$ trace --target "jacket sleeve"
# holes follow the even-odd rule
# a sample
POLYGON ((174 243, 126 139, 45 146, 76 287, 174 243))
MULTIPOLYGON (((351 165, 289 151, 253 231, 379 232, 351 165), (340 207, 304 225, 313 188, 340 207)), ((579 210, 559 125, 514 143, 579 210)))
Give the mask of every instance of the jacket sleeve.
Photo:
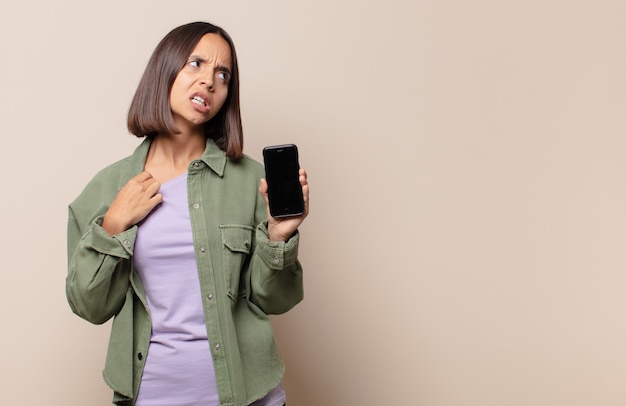
POLYGON ((287 312, 303 299, 303 284, 302 267, 297 257, 300 236, 298 231, 286 242, 274 242, 269 240, 266 217, 266 210, 264 200, 259 197, 257 217, 265 219, 256 227, 255 238, 255 248, 250 262, 249 271, 250 300, 267 314, 279 314, 287 312))
POLYGON ((112 237, 101 227, 103 215, 99 216, 83 225, 76 217, 70 205, 68 220, 68 274, 66 280, 66 295, 70 306, 74 313, 94 324, 102 324, 118 313, 124 303, 126 294, 129 287, 130 260, 137 230, 136 226, 112 237))

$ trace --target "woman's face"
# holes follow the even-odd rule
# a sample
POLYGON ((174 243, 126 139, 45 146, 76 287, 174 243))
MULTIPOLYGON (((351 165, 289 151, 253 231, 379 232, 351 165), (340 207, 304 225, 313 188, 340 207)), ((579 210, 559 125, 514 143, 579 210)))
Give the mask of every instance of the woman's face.
POLYGON ((217 114, 224 104, 228 94, 228 87, 231 76, 232 63, 230 47, 224 39, 217 34, 205 34, 200 40, 174 81, 170 94, 170 104, 174 120, 179 130, 183 132, 193 132, 202 130, 202 125, 211 119, 217 114))

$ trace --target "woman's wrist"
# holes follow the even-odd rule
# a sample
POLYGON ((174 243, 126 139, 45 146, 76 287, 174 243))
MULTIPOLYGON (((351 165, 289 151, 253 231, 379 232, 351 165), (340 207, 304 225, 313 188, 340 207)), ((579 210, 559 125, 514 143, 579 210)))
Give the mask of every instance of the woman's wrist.
POLYGON ((124 227, 122 224, 116 223, 110 219, 110 216, 105 215, 102 222, 102 227, 109 235, 113 236, 122 232, 126 230, 127 227, 124 227))
POLYGON ((282 235, 281 234, 271 230, 273 229, 271 228, 268 229, 268 233, 269 241, 272 242, 284 242, 288 240, 288 237, 286 238, 282 235))

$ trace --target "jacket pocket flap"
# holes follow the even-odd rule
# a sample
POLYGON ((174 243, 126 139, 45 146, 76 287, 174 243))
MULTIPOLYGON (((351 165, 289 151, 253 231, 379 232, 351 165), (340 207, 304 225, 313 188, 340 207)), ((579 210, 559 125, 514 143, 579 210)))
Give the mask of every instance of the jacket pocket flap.
POLYGON ((248 254, 251 252, 252 244, 252 239, 254 228, 246 225, 220 225, 222 241, 225 246, 232 251, 236 252, 240 252, 248 254))

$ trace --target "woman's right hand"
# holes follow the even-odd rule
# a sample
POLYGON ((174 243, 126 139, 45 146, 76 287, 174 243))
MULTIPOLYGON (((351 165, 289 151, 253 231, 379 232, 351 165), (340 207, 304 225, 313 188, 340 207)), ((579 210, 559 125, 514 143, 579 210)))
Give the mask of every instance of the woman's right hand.
POLYGON ((162 195, 158 192, 161 185, 152 176, 149 172, 144 171, 128 181, 126 185, 121 189, 115 198, 104 217, 102 225, 103 229, 112 236, 124 231, 143 220, 163 199, 162 195))

